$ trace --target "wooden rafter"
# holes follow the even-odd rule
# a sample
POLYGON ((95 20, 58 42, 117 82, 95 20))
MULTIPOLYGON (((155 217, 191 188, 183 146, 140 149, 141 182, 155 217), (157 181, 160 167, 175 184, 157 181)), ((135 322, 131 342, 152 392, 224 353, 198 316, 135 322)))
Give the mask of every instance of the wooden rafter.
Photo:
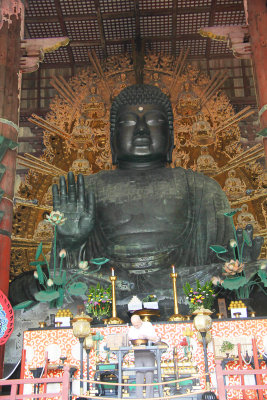
POLYGON ((139 0, 134 0, 134 10, 135 26, 135 37, 140 37, 140 15, 139 4, 139 0))
POLYGON ((100 36, 100 40, 103 52, 105 58, 107 55, 107 49, 105 35, 103 21, 103 16, 102 18, 100 7, 99 0, 94 0, 95 7, 97 12, 97 18, 99 30, 100 36))
POLYGON ((176 46, 177 28, 177 16, 178 2, 177 0, 173 0, 173 6, 172 23, 172 37, 173 35, 172 44, 172 55, 175 56, 176 54, 176 46))
POLYGON ((143 83, 143 79, 144 57, 144 40, 141 39, 140 24, 140 17, 139 0, 134 0, 134 6, 135 28, 135 39, 134 37, 132 42, 133 50, 133 56, 136 81, 138 83, 143 83))
MULTIPOLYGON (((68 36, 68 33, 66 28, 65 23, 63 19, 63 16, 59 0, 54 0, 56 9, 57 10, 58 18, 62 31, 64 34, 64 36, 68 36)), ((67 50, 68 54, 72 67, 73 69, 74 67, 74 59, 73 54, 69 46, 67 46, 67 50)))
MULTIPOLYGON (((79 2, 69 2, 69 0, 51 0, 51 16, 42 6, 37 7, 35 2, 30 2, 25 17, 25 28, 26 36, 30 38, 45 37, 61 34, 70 38, 70 42, 64 51, 58 51, 55 55, 51 54, 45 57, 45 62, 40 65, 40 69, 70 68, 68 77, 74 74, 74 68, 84 67, 88 65, 88 52, 95 51, 101 61, 106 56, 110 48, 118 49, 117 52, 135 51, 135 45, 136 37, 141 45, 141 53, 150 48, 160 48, 163 53, 170 53, 175 56, 177 47, 186 49, 188 47, 192 48, 187 59, 203 60, 203 58, 214 59, 233 58, 232 53, 222 52, 218 48, 218 53, 210 52, 211 40, 200 36, 196 31, 202 22, 209 25, 220 24, 220 13, 222 25, 226 14, 233 24, 239 24, 244 12, 242 1, 236 1, 229 4, 223 4, 218 0, 211 0, 210 4, 203 5, 203 0, 196 0, 193 8, 187 1, 179 2, 175 0, 167 2, 150 2, 153 6, 149 7, 142 1, 136 0, 117 0, 111 8, 109 1, 92 0, 84 3, 82 9, 79 2), (116 29, 107 36, 104 27, 110 23, 116 23, 116 29), (188 24, 184 30, 179 28, 179 21, 194 21, 188 24), (166 19, 170 21, 170 31, 166 30, 164 23, 166 19), (141 24, 145 18, 148 25, 143 28, 141 24), (205 56, 202 50, 207 42, 205 56), (123 32, 129 32, 125 36, 123 32), (67 52, 68 61, 65 56, 67 52), (99 34, 94 33, 99 30, 99 34), (87 12, 84 11, 87 6, 87 12)), ((35 80, 34 85, 36 102, 33 106, 35 114, 44 115, 44 110, 42 106, 44 100, 46 105, 53 96, 50 89, 45 93, 43 89, 43 75, 40 70, 30 78, 35 80)), ((251 96, 252 86, 245 74, 245 68, 243 64, 242 69, 243 86, 245 93, 244 99, 232 99, 233 103, 250 104, 255 104, 255 97, 251 96)), ((142 70, 142 57, 136 57, 137 69, 142 70)), ((22 113, 21 122, 25 124, 24 114, 28 112, 22 101, 22 113)), ((33 103, 34 98, 27 95, 24 99, 33 103)), ((58 91, 64 92, 62 86, 58 91)), ((184 22, 181 22, 182 29, 184 22)))
MULTIPOLYGON (((212 0, 211 4, 210 9, 209 23, 208 26, 213 26, 214 22, 215 13, 216 9, 215 8, 217 1, 218 0, 212 0)), ((211 40, 209 37, 207 40, 206 50, 205 55, 206 59, 208 59, 210 58, 211 40)))

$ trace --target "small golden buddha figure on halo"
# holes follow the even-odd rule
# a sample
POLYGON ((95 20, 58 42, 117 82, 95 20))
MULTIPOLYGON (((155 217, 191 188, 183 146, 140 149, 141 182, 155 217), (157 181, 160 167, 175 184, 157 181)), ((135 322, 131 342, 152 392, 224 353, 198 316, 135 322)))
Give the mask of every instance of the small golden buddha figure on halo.
POLYGON ((246 186, 245 184, 240 178, 236 177, 236 171, 232 169, 228 172, 228 176, 226 180, 225 181, 225 185, 223 189, 229 199, 236 199, 241 197, 245 195, 246 186))
POLYGON ((125 72, 121 72, 118 78, 116 76, 116 81, 118 80, 118 82, 114 88, 113 91, 113 97, 117 96, 120 92, 128 86, 129 86, 129 82, 127 78, 127 76, 125 72))
POLYGON ((197 171, 205 173, 208 175, 213 173, 217 171, 218 169, 217 163, 216 163, 214 159, 209 153, 209 152, 208 148, 204 146, 204 147, 201 148, 201 153, 196 162, 197 166, 197 171))
POLYGON ((43 215, 43 219, 38 223, 37 227, 34 232, 33 239, 37 241, 51 241, 53 238, 54 234, 54 230, 52 225, 48 221, 46 218, 46 215, 50 214, 48 212, 44 212, 43 215))
POLYGON ((177 153, 175 154, 174 152, 173 161, 173 167, 178 167, 187 168, 187 164, 188 164, 190 158, 188 153, 182 151, 182 152, 177 153))
POLYGON ((200 145, 207 145, 212 144, 215 140, 215 135, 213 130, 210 124, 200 112, 197 117, 197 121, 193 123, 192 128, 192 139, 195 144, 200 145))
POLYGON ((106 113, 106 109, 105 104, 101 96, 97 93, 97 89, 95 85, 92 85, 89 90, 89 93, 85 98, 82 103, 81 108, 81 120, 84 119, 86 123, 86 121, 92 119, 105 117, 104 116, 106 113))
POLYGON ((159 73, 157 72, 153 72, 151 76, 151 77, 153 81, 154 86, 158 86, 159 87, 160 80, 159 75, 159 73))
POLYGON ((176 111, 182 118, 186 118, 190 120, 195 120, 195 115, 200 111, 201 105, 201 101, 199 97, 192 91, 190 82, 186 81, 183 86, 183 91, 179 93, 176 106, 176 111))
POLYGON ((169 92, 167 88, 161 80, 160 75, 158 72, 153 72, 151 75, 150 80, 151 78, 151 84, 160 88, 162 92, 169 96, 169 92))
POLYGON ((70 168, 70 171, 77 175, 81 173, 85 175, 90 175, 92 172, 92 166, 90 165, 89 160, 85 158, 83 150, 78 150, 77 159, 74 160, 70 168))
POLYGON ((240 228, 245 229, 248 224, 251 224, 253 227, 255 232, 259 231, 260 228, 253 214, 248 211, 249 209, 248 205, 247 204, 243 204, 241 207, 241 213, 237 215, 237 222, 238 228, 240 228))
POLYGON ((78 121, 74 126, 71 134, 76 143, 81 144, 86 143, 88 140, 90 136, 90 128, 87 124, 87 120, 80 118, 78 121))

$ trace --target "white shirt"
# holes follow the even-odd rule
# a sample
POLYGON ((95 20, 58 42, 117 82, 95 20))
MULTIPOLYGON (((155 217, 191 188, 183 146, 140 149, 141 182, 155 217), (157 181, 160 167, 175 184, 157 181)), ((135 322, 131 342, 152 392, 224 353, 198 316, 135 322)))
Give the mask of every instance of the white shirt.
POLYGON ((131 340, 143 338, 155 337, 158 338, 154 341, 158 341, 159 339, 152 324, 149 322, 143 322, 140 328, 136 328, 133 326, 130 327, 128 333, 128 339, 131 340))

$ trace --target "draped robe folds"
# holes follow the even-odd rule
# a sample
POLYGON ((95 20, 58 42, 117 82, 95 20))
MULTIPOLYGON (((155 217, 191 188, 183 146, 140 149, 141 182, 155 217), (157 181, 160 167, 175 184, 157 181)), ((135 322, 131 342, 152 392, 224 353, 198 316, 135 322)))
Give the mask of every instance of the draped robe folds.
POLYGON ((85 184, 86 190, 94 192, 96 201, 96 221, 95 226, 88 239, 79 250, 79 259, 88 260, 98 257, 105 257, 109 259, 111 264, 123 270, 138 274, 169 268, 170 264, 175 264, 177 268, 184 266, 199 266, 209 264, 214 256, 208 246, 216 244, 226 246, 233 235, 229 219, 222 214, 231 207, 219 184, 214 180, 200 173, 179 168, 160 168, 143 171, 124 170, 104 171, 85 177, 85 184))

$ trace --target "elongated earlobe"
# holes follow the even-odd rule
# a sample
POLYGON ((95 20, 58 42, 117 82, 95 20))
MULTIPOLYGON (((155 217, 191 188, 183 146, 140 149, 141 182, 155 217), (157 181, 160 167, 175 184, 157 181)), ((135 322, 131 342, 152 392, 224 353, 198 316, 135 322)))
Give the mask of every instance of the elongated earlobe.
POLYGON ((117 165, 118 161, 117 160, 117 155, 114 151, 113 143, 112 138, 110 142, 110 147, 112 155, 112 163, 113 165, 117 165))
POLYGON ((172 161, 172 149, 170 150, 169 151, 166 156, 166 159, 167 163, 171 163, 172 161))
POLYGON ((112 163, 113 165, 117 165, 118 164, 117 155, 113 153, 112 154, 112 163))

